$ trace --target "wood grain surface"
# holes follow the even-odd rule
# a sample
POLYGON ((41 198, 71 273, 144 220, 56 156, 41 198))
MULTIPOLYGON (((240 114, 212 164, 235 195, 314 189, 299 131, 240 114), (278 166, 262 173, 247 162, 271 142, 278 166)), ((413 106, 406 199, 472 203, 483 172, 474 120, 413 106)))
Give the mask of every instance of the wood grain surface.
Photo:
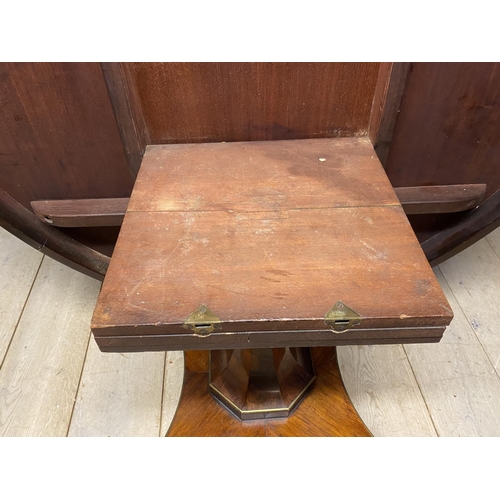
POLYGON ((62 227, 79 227, 120 226, 126 211, 129 200, 129 198, 100 198, 96 199, 58 200, 37 200, 31 202, 31 206, 34 212, 41 221, 53 226, 62 227))
POLYGON ((167 333, 188 334, 182 326, 187 317, 202 304, 206 304, 222 321, 220 332, 283 330, 323 330, 325 314, 340 299, 364 317, 359 328, 416 327, 445 326, 450 314, 443 296, 413 234, 409 230, 402 210, 397 207, 288 211, 286 218, 275 219, 266 214, 264 219, 243 217, 225 212, 185 212, 128 213, 103 287, 93 320, 93 331, 100 336, 119 335, 155 335, 167 333))
POLYGON ((161 420, 161 405, 163 394, 163 381, 165 358, 165 353, 104 354, 100 352, 93 339, 89 347, 68 434, 69 436, 100 437, 113 436, 117 437, 130 436, 144 436, 159 435, 161 420))
POLYGON ((221 211, 233 210, 238 212, 273 211, 301 208, 316 208, 350 207, 377 205, 399 205, 398 200, 379 162, 368 138, 345 138, 341 139, 317 139, 290 141, 279 141, 153 146, 147 148, 128 208, 128 212, 221 211))
POLYGON ((486 184, 467 184, 463 185, 457 184, 458 185, 436 186, 400 187, 394 189, 400 202, 404 209, 406 214, 450 213, 463 211, 477 207, 480 203, 486 191, 486 184))
POLYGON ((500 154, 500 137, 498 133, 498 125, 500 118, 500 63, 413 63, 409 73, 398 119, 394 130, 391 147, 385 167, 393 186, 439 185, 461 183, 487 183, 486 199, 500 188, 500 170, 497 165, 500 154))
MULTIPOLYGON (((130 198, 99 198, 97 199, 38 200, 31 202, 31 207, 39 219, 47 224, 59 227, 85 227, 108 226, 121 226, 130 198)), ((432 186, 403 187, 395 188, 394 191, 406 214, 413 214, 448 213, 462 211, 476 207, 484 195, 486 184, 469 184, 467 185, 432 186)))
MULTIPOLYGON (((491 254, 491 248, 485 240, 484 246, 473 260, 467 261, 467 251, 463 253, 462 266, 459 261, 448 267, 445 263, 441 268, 445 277, 437 270, 437 275, 442 286, 455 313, 455 317, 440 343, 432 347, 415 345, 404 346, 439 436, 498 436, 500 425, 500 380, 497 375, 494 364, 499 358, 500 352, 497 331, 493 325, 498 322, 498 311, 494 315, 489 313, 495 291, 490 289, 491 294, 481 292, 481 268, 494 272, 495 267, 488 266, 488 260, 495 263, 498 270, 498 256, 491 254), (492 325, 483 329, 480 324, 492 325), (459 279, 457 275, 458 269, 462 271, 459 279), (490 253, 489 259, 483 260, 490 253), (452 294, 448 282, 453 290, 452 294), (460 301, 460 306, 455 297, 460 301)), ((488 278, 489 286, 493 285, 496 281, 488 278)))
POLYGON ((422 238, 422 248, 431 262, 436 265, 444 261, 466 249, 486 236, 500 226, 500 189, 477 207, 460 218, 449 221, 444 220, 445 225, 441 224, 441 231, 431 231, 424 238, 425 232, 421 234, 422 238))
POLYGON ((186 368, 184 378, 184 385, 178 409, 167 435, 171 437, 193 436, 204 437, 213 436, 224 437, 235 436, 271 437, 286 436, 291 437, 312 436, 367 436, 371 435, 355 411, 344 388, 339 371, 334 348, 322 348, 320 352, 313 351, 317 378, 311 390, 290 417, 281 419, 268 419, 242 422, 231 414, 213 399, 208 392, 208 374, 202 371, 194 372, 186 368))
POLYGON ((490 242, 488 237, 475 244, 473 256, 469 250, 455 257, 455 266, 450 266, 445 263, 441 264, 440 268, 449 286, 458 300, 471 328, 480 341, 493 365, 500 376, 500 340, 497 327, 498 319, 497 305, 500 292, 500 267, 498 261, 498 254, 500 250, 500 246, 495 245, 495 241, 490 242))
POLYGON ((75 396, 83 366, 90 335, 88 320, 96 301, 100 283, 68 268, 51 259, 44 259, 0 373, 0 435, 19 436, 66 436, 75 402, 75 396))
POLYGON ((315 378, 310 348, 297 348, 261 349, 246 349, 216 350, 210 352, 209 391, 224 406, 229 409, 242 420, 260 419, 289 416, 309 391, 315 378))
POLYGON ((345 346, 337 349, 340 369, 345 386, 353 405, 374 436, 395 437, 423 437, 436 436, 437 434, 416 380, 402 344, 389 346, 345 346))
POLYGON ((184 375, 184 352, 166 352, 165 365, 161 419, 160 436, 165 436, 169 428, 177 410, 182 390, 184 375))
MULTIPOLYGON (((232 336, 219 334, 240 332, 297 331, 293 345, 319 345, 298 331, 323 331, 331 334, 324 321, 326 314, 339 299, 362 316, 359 334, 351 328, 344 339, 377 339, 418 337, 415 331, 401 332, 406 328, 422 328, 422 338, 439 337, 441 332, 424 330, 433 327, 443 327, 450 322, 451 312, 368 139, 325 139, 317 140, 162 146, 148 147, 134 190, 92 322, 95 338, 117 336, 114 348, 120 347, 118 336, 145 337, 176 333, 178 339, 166 349, 215 348, 183 327, 186 318, 203 303, 222 320, 216 333, 221 341, 233 342, 232 336), (181 336, 187 334, 187 340, 195 340, 197 344, 183 344, 181 336), (368 329, 387 329, 376 336, 368 329)), ((242 348, 241 342, 217 348, 242 348)))
POLYGON ((31 290, 34 279, 39 269, 43 255, 25 244, 6 231, 0 230, 0 331, 0 368, 2 364, 19 321, 27 298, 31 290))
POLYGON ((295 139, 318 137, 337 137, 366 134, 379 63, 130 63, 131 69, 152 143, 177 143, 295 139))
MULTIPOLYGON (((133 185, 132 177, 127 164, 127 159, 99 63, 0 63, 0 188, 29 210, 31 200, 51 199, 129 196, 133 185)), ((93 249, 107 248, 103 253, 111 254, 116 238, 109 238, 109 231, 99 234, 83 228, 71 231, 72 237, 93 249)), ((76 254, 71 260, 79 260, 76 254)))
POLYGON ((149 135, 142 111, 142 105, 137 94, 137 90, 130 72, 130 67, 129 63, 109 62, 107 63, 100 63, 112 107, 125 151, 131 175, 135 179, 141 163, 146 146, 149 142, 149 135))
POLYGON ((22 205, 2 189, 0 189, 0 225, 26 243, 70 267, 101 280, 106 272, 109 264, 109 257, 87 246, 63 233, 59 230, 41 222, 31 211, 22 205))
POLYGON ((369 129, 369 135, 379 158, 385 168, 387 157, 392 143, 394 130, 400 111, 402 99, 405 91, 408 75, 412 67, 412 63, 404 62, 382 62, 380 65, 370 118, 369 129))
POLYGON ((129 196, 133 183, 100 66, 98 63, 1 63, 0 68, 1 117, 0 122, 0 168, 4 174, 0 176, 0 187, 26 207, 30 207, 30 201, 40 199, 107 197, 129 196))

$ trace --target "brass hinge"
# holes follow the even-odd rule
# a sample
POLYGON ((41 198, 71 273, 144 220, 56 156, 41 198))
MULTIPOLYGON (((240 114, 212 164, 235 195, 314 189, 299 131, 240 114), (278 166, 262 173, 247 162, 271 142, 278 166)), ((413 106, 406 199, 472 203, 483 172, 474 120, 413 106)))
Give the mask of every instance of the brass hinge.
POLYGON ((331 329, 337 333, 340 333, 356 325, 360 324, 361 320, 361 316, 356 312, 339 300, 327 313, 325 316, 325 322, 331 329))
POLYGON ((221 321, 206 305, 200 305, 195 311, 190 314, 184 323, 184 328, 192 330, 197 336, 204 337, 208 336, 216 329, 221 329, 221 321))

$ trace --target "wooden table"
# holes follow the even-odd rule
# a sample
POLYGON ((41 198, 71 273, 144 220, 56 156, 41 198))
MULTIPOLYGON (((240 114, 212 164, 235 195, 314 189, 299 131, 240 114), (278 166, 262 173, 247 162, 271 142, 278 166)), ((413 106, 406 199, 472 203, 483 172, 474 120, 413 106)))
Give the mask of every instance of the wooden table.
POLYGON ((365 435, 369 434, 350 404, 339 376, 335 353, 335 345, 439 341, 453 314, 419 245, 396 196, 367 138, 330 139, 148 146, 92 320, 92 331, 102 352, 187 350, 184 392, 169 435, 365 435))

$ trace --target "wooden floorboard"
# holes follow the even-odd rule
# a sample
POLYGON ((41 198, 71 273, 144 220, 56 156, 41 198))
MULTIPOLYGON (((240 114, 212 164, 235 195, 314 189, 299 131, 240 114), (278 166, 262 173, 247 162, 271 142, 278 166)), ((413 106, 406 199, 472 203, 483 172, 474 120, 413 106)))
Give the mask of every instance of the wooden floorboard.
POLYGON ((162 416, 161 421, 160 436, 165 436, 174 417, 180 399, 184 374, 184 355, 182 351, 166 352, 166 359, 162 407, 162 416))
POLYGON ((487 236, 486 239, 492 247, 497 255, 500 257, 500 228, 498 228, 487 236))
MULTIPOLYGON (((459 304, 439 271, 436 271, 437 276, 454 312, 455 316, 443 339, 439 344, 417 345, 405 345, 405 349, 439 435, 444 436, 500 436, 500 380, 476 335, 473 328, 461 309, 464 303, 459 304)), ((458 259, 447 266, 448 271, 461 268, 464 263, 463 259, 458 259)))
POLYGON ((340 369, 346 389, 359 415, 374 436, 436 436, 435 430, 404 350, 401 345, 378 346, 346 346, 337 348, 340 369))
POLYGON ((90 343, 71 424, 68 435, 89 437, 160 436, 161 407, 165 361, 165 353, 101 353, 92 337, 90 343))
POLYGON ((0 366, 1 366, 14 333, 33 283, 34 279, 42 261, 43 255, 0 227, 0 366))
POLYGON ((0 372, 0 436, 65 436, 68 428, 90 333, 89 324, 90 316, 95 305, 100 284, 95 280, 76 272, 45 256, 0 372))
POLYGON ((496 231, 492 238, 484 238, 471 247, 440 266, 444 276, 465 315, 470 326, 473 330, 498 373, 500 375, 500 256, 500 245, 496 246, 497 252, 492 245, 498 244, 498 235, 496 231))

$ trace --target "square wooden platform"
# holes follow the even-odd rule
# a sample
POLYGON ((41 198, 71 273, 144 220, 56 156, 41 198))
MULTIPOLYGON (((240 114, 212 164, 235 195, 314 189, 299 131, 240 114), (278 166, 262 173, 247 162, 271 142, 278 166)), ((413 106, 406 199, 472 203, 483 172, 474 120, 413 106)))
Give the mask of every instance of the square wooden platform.
POLYGON ((331 139, 148 146, 92 320, 92 330, 101 351, 127 351, 215 349, 419 342, 438 342, 453 315, 368 138, 331 139), (327 318, 339 302, 360 317, 344 330, 335 332, 327 318), (210 312, 211 332, 200 310, 210 312), (201 329, 195 330, 192 318, 198 314, 201 329))

